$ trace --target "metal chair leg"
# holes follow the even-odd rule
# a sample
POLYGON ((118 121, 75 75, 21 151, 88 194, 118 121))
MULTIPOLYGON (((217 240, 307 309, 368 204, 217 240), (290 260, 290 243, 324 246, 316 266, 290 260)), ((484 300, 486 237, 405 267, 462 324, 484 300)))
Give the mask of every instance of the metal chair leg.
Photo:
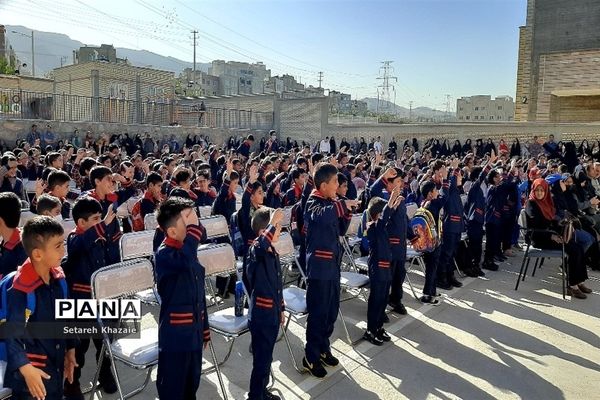
MULTIPOLYGON (((287 332, 287 323, 286 326, 284 330, 283 331, 283 336, 291 358, 293 366, 296 370, 298 372, 303 375, 306 371, 298 365, 297 361, 295 357, 288 337, 287 332)), ((289 320, 288 323, 289 325, 289 320)))
POLYGON ((216 355, 213 344, 211 339, 211 341, 209 341, 209 347, 213 361, 214 365, 213 369, 217 374, 218 379, 221 390, 223 395, 223 400, 227 400, 228 398, 225 387, 219 367, 218 361, 216 355))
POLYGON ((520 270, 516 283, 515 290, 518 290, 519 285, 522 277, 524 273, 525 265, 526 261, 527 261, 530 259, 526 256, 524 256, 524 257, 521 264, 520 270))
MULTIPOLYGON (((522 277, 522 281, 524 281, 527 274, 527 273, 531 258, 528 257, 527 260, 525 267, 525 270, 522 277)), ((537 260, 536 261, 537 263, 537 260)))

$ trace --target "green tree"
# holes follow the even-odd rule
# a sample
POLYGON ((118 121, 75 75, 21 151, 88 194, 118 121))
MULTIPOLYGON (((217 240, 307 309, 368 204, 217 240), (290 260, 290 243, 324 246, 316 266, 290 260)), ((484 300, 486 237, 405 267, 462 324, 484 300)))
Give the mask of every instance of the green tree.
POLYGON ((11 67, 6 59, 2 58, 0 60, 0 74, 14 75, 16 73, 15 72, 14 68, 11 67))

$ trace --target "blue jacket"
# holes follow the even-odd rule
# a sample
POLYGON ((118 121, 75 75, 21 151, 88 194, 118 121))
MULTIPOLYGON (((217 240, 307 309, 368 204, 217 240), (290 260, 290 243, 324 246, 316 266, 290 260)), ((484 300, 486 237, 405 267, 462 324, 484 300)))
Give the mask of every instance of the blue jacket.
POLYGON ((17 270, 17 267, 21 265, 28 258, 21 242, 20 229, 16 227, 10 239, 4 242, 0 248, 0 279, 9 273, 17 270))
POLYGON ((499 225, 502 220, 502 212, 504 212, 507 204, 507 200, 509 193, 512 189, 516 190, 516 183, 514 177, 511 176, 507 179, 497 186, 490 186, 487 196, 487 200, 485 218, 485 224, 499 225))
POLYGON ((389 244, 388 226, 391 215, 394 211, 386 205, 380 218, 372 223, 367 230, 367 235, 369 246, 368 269, 369 275, 369 279, 375 281, 390 281, 392 277, 391 270, 391 264, 392 256, 389 244))
POLYGON ((430 201, 424 205, 427 210, 430 211, 437 225, 439 221, 439 216, 440 212, 443 208, 448 200, 449 194, 449 184, 448 180, 443 180, 439 194, 438 198, 434 199, 430 201))
POLYGON ((64 362, 65 351, 75 347, 75 340, 52 338, 38 338, 32 330, 36 323, 55 323, 55 299, 64 299, 64 291, 58 279, 64 279, 64 274, 61 268, 57 267, 50 270, 50 281, 47 286, 38 275, 30 261, 28 259, 16 273, 12 286, 7 293, 8 302, 7 322, 11 324, 10 337, 6 339, 8 360, 4 387, 11 387, 16 392, 20 394, 28 390, 25 381, 18 369, 29 363, 50 375, 50 379, 42 381, 49 395, 62 394, 64 362), (28 321, 25 320, 28 294, 33 292, 35 296, 35 312, 30 315, 28 321))
POLYGON ((256 235, 254 231, 251 226, 251 215, 252 207, 250 198, 252 189, 251 190, 250 184, 247 184, 242 197, 242 205, 237 215, 238 219, 237 223, 244 243, 243 252, 242 254, 247 254, 249 248, 253 245, 256 235))
POLYGON ((466 219, 471 223, 475 223, 483 225, 485 221, 486 200, 481 186, 485 181, 488 174, 491 169, 490 165, 485 165, 476 181, 472 184, 467 197, 467 201, 465 205, 466 219))
POLYGON ((443 233, 450 233, 459 234, 464 231, 463 217, 464 209, 460 195, 460 193, 456 183, 457 175, 460 171, 456 169, 450 179, 450 185, 448 195, 448 200, 444 206, 443 229, 443 233))
POLYGON ((157 287, 162 302, 159 317, 159 351, 174 352, 183 352, 202 351, 204 341, 210 340, 210 335, 205 297, 205 269, 198 261, 197 254, 198 243, 205 234, 200 226, 190 225, 187 229, 187 234, 183 243, 169 238, 165 239, 155 254, 157 287))
POLYGON ((236 210, 236 199, 234 195, 229 193, 230 181, 226 179, 223 182, 221 186, 217 197, 213 204, 212 215, 223 215, 227 221, 230 221, 233 214, 236 210))
POLYGON ((352 199, 353 200, 357 199, 358 195, 356 187, 353 182, 352 179, 350 172, 346 169, 344 168, 341 172, 345 175, 348 181, 348 188, 346 196, 347 195, 348 199, 352 199))
POLYGON ((247 289, 250 297, 249 306, 249 319, 256 322, 269 326, 279 326, 281 312, 285 310, 284 309, 281 267, 279 257, 275 249, 271 243, 272 238, 276 228, 270 225, 265 230, 253 243, 249 250, 248 257, 248 261, 246 265, 246 273, 248 285, 247 289))
POLYGON ((239 146, 236 151, 237 153, 242 155, 246 158, 248 158, 250 153, 250 147, 251 145, 249 141, 248 140, 244 140, 239 146))
POLYGON ((306 228, 306 261, 309 279, 330 280, 340 280, 340 267, 342 252, 339 237, 345 234, 350 222, 351 215, 344 202, 325 198, 318 190, 313 190, 306 203, 304 214, 304 228, 306 228))

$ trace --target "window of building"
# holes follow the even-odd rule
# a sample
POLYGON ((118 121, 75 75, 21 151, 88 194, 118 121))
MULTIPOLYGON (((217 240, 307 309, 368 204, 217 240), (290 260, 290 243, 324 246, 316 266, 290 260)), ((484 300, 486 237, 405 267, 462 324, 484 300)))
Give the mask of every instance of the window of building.
POLYGON ((500 120, 503 118, 500 116, 498 116, 497 119, 500 120))
POLYGON ((478 120, 478 116, 475 116, 474 119, 477 120, 478 120))
POLYGON ((492 120, 495 118, 492 116, 491 115, 489 119, 492 120))
POLYGON ((480 120, 484 120, 486 118, 484 116, 480 116, 480 120))
POLYGON ((470 116, 466 116, 466 120, 470 120, 470 116))
POLYGON ((475 106, 475 111, 478 111, 479 109, 478 105, 476 108, 475 106))
POLYGON ((503 108, 503 106, 498 106, 498 110, 502 110, 503 108))
POLYGON ((463 107, 459 107, 459 110, 462 111, 463 111, 463 107))

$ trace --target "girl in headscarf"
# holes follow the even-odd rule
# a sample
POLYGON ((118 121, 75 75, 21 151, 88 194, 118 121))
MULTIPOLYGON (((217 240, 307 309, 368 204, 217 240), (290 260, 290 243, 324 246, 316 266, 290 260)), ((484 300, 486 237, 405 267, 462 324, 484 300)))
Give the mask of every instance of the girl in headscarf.
POLYGON ((591 293, 590 289, 586 287, 584 283, 587 278, 587 270, 584 263, 584 252, 583 247, 576 242, 573 237, 567 243, 563 243, 563 237, 550 231, 558 232, 562 231, 558 218, 556 216, 556 209, 551 196, 548 183, 542 177, 534 180, 527 204, 526 209, 528 228, 536 230, 530 233, 528 239, 534 247, 544 249, 561 250, 563 245, 568 256, 567 260, 568 266, 568 286, 567 291, 570 296, 581 299, 587 298, 586 293, 591 293))

